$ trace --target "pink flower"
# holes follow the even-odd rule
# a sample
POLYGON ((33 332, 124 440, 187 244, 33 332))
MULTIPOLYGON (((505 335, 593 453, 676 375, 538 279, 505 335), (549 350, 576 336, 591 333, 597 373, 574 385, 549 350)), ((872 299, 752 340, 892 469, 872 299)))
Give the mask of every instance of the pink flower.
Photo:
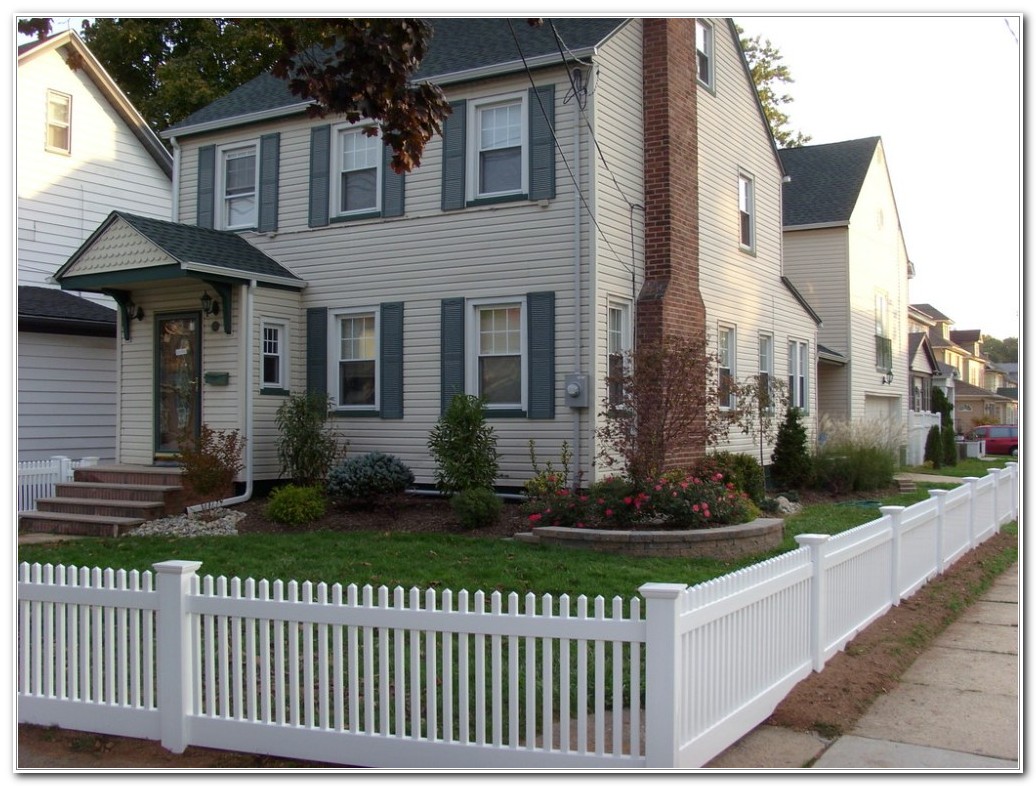
POLYGON ((604 513, 606 517, 609 517, 613 515, 613 511, 610 509, 606 509, 604 513))
POLYGON ((633 500, 633 498, 629 496, 628 496, 624 498, 624 504, 628 505, 632 504, 633 500))
POLYGON ((538 513, 533 513, 535 514, 532 514, 528 517, 531 522, 536 522, 542 519, 542 514, 538 513))
POLYGON ((662 485, 660 484, 654 486, 654 490, 657 491, 661 491, 662 489, 662 485))
POLYGON ((687 489, 689 485, 687 481, 683 481, 679 484, 682 489, 687 489))
POLYGON ((705 518, 710 518, 711 515, 709 511, 707 509, 705 510, 704 510, 703 514, 705 518))
POLYGON ((700 507, 697 503, 692 506, 692 511, 696 513, 700 511, 700 507))

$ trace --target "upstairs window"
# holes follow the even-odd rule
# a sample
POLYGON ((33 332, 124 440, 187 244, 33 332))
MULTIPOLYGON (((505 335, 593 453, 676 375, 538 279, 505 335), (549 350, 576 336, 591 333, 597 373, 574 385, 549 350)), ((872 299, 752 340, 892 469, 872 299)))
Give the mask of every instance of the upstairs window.
POLYGON ((335 158, 338 177, 333 182, 333 202, 335 215, 345 216, 380 211, 380 193, 381 169, 384 156, 384 144, 377 135, 368 135, 363 128, 348 127, 337 129, 335 158))
POLYGON ((256 227, 258 182, 257 146, 254 142, 237 146, 220 148, 219 182, 217 188, 222 203, 221 228, 231 230, 256 227))
POLYGON ((47 100, 46 140, 45 147, 47 151, 69 154, 71 138, 71 96, 54 91, 47 91, 47 100))
POLYGON ((699 82, 711 89, 715 88, 714 77, 714 31, 712 26, 706 22, 699 19, 696 24, 697 75, 699 82))
POLYGON ((742 173, 739 177, 739 215, 740 223, 739 227, 740 239, 740 244, 743 249, 750 250, 755 248, 755 207, 754 182, 751 177, 742 173))
POLYGON ((888 296, 881 290, 875 292, 875 317, 876 357, 875 361, 876 369, 885 372, 892 370, 892 344, 888 321, 888 296))
POLYGON ((528 160, 526 95, 521 94, 483 102, 473 102, 470 157, 472 175, 469 198, 474 200, 527 193, 528 188, 527 179, 528 160))

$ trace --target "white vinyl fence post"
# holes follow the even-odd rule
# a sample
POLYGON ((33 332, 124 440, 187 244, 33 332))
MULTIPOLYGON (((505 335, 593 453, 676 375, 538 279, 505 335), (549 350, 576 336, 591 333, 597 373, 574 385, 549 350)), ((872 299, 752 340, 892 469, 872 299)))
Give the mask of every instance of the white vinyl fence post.
POLYGON ((195 561, 170 560, 152 565, 157 574, 158 609, 157 614, 157 649, 156 680, 158 687, 158 708, 160 716, 161 745, 174 753, 182 753, 188 744, 187 717, 191 710, 192 673, 191 638, 186 603, 191 580, 202 563, 195 561))
POLYGON ((902 535, 902 521, 903 513, 907 509, 903 506, 880 506, 879 510, 883 516, 889 516, 892 533, 891 562, 891 601, 893 605, 899 605, 901 598, 900 582, 902 535))
POLYGON ((1008 462, 1006 466, 1011 472, 1011 485, 1010 502, 1011 520, 1017 520, 1018 516, 1018 484, 1019 480, 1018 467, 1018 462, 1008 462))
POLYGON ((944 553, 943 540, 943 536, 945 528, 945 497, 950 491, 943 489, 931 489, 929 492, 930 497, 935 499, 937 508, 936 531, 935 546, 936 544, 936 570, 937 574, 943 573, 944 553))
POLYGON ((641 586, 638 591, 646 600, 646 646, 645 763, 648 768, 677 768, 680 742, 677 731, 679 727, 679 698, 682 694, 683 676, 680 666, 677 622, 680 612, 679 600, 687 588, 686 584, 648 583, 641 586))
POLYGON ((977 490, 976 485, 980 478, 970 476, 963 478, 963 482, 967 484, 969 489, 968 528, 968 538, 969 550, 975 548, 976 532, 978 525, 976 521, 977 503, 977 490))
POLYGON ((1001 513, 1002 507, 1000 502, 1001 488, 1001 476, 1000 478, 1001 469, 997 468, 991 468, 986 472, 993 476, 993 517, 994 533, 999 532, 1000 528, 1001 513))
POLYGON ((69 457, 60 455, 56 456, 52 456, 51 460, 54 464, 57 483, 63 483, 71 481, 73 477, 72 462, 69 457))
POLYGON ((809 548, 813 571, 811 583, 810 606, 810 650, 813 662, 813 671, 820 672, 824 668, 825 660, 824 654, 825 646, 825 619, 826 615, 825 594, 825 584, 824 545, 831 536, 822 534, 803 534, 795 536, 795 541, 801 546, 809 548))

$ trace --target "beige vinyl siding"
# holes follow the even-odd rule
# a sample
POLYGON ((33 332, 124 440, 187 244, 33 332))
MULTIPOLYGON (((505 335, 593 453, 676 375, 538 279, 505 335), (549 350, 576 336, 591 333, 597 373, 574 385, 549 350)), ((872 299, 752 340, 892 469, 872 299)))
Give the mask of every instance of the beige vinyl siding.
MULTIPOLYGON (((406 213, 401 218, 348 221, 312 229, 308 227, 309 130, 320 122, 303 118, 182 140, 181 221, 194 223, 198 147, 257 137, 276 129, 280 134, 279 230, 274 234, 244 233, 250 242, 308 282, 302 296, 299 329, 293 332, 292 377, 305 384, 305 308, 375 308, 385 302, 404 302, 404 420, 354 417, 337 418, 335 424, 353 455, 379 450, 397 455, 411 466, 419 483, 433 482, 434 463, 427 451, 427 436, 440 414, 440 303, 443 298, 524 297, 529 291, 555 292, 555 420, 492 419, 501 455, 500 484, 520 486, 531 473, 527 440, 535 438, 540 458, 559 457, 563 440, 572 441, 572 411, 564 405, 561 382, 573 366, 573 200, 579 199, 560 155, 556 156, 556 199, 543 203, 516 201, 447 212, 441 210, 441 138, 435 137, 425 148, 421 167, 406 176, 406 213)), ((571 151, 575 114, 562 103, 569 84, 563 70, 535 71, 536 85, 555 83, 555 129, 563 151, 571 151)), ((449 99, 464 99, 529 90, 529 79, 523 75, 449 89, 449 99)), ((257 479, 277 477, 278 469, 270 465, 272 406, 263 401, 256 428, 263 441, 257 444, 257 479)))
MULTIPOLYGON (((592 191, 598 226, 593 226, 593 246, 591 260, 594 281, 592 334, 591 405, 588 418, 595 428, 603 424, 603 402, 607 393, 607 311, 611 302, 629 304, 629 318, 635 322, 636 295, 644 281, 644 210, 630 207, 644 205, 644 176, 642 56, 642 19, 632 19, 600 49, 590 103, 593 113, 594 134, 600 153, 591 138, 587 154, 592 163, 592 191)), ((608 469, 595 467, 588 481, 610 473, 608 469)))
MULTIPOLYGON (((169 219, 171 208, 171 181, 83 71, 70 69, 59 52, 52 49, 19 65, 17 97, 18 283, 41 286, 87 238, 112 210, 123 210, 154 218, 169 219), (72 96, 70 155, 45 151, 47 91, 52 90, 72 96)), ((110 299, 99 295, 88 295, 92 299, 112 306, 110 299)))
POLYGON ((76 460, 90 455, 111 461, 115 455, 115 344, 112 338, 38 333, 20 331, 18 335, 17 371, 18 419, 18 459, 22 461, 46 459, 54 455, 63 455, 76 460))
MULTIPOLYGON (((758 374, 758 335, 765 332, 774 337, 774 377, 788 380, 788 339, 810 342, 809 406, 808 424, 812 430, 816 398, 816 325, 780 281, 782 236, 780 168, 735 41, 726 19, 714 19, 716 79, 715 92, 698 85, 700 243, 701 283, 710 340, 715 348, 717 327, 723 325, 736 327, 735 375, 741 382, 758 374), (752 253, 740 249, 738 183, 741 172, 750 175, 754 183, 755 245, 752 253)), ((723 449, 759 456, 758 441, 733 429, 723 449)), ((764 461, 769 461, 770 446, 764 449, 764 461)))

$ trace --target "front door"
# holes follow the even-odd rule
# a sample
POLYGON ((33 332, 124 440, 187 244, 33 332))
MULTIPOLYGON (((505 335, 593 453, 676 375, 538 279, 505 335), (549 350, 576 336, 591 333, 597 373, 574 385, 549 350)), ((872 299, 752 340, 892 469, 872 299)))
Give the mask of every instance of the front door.
POLYGON ((196 313, 158 316, 156 322, 156 342, 155 459, 174 459, 179 452, 183 438, 197 437, 200 427, 201 399, 200 315, 196 313))

